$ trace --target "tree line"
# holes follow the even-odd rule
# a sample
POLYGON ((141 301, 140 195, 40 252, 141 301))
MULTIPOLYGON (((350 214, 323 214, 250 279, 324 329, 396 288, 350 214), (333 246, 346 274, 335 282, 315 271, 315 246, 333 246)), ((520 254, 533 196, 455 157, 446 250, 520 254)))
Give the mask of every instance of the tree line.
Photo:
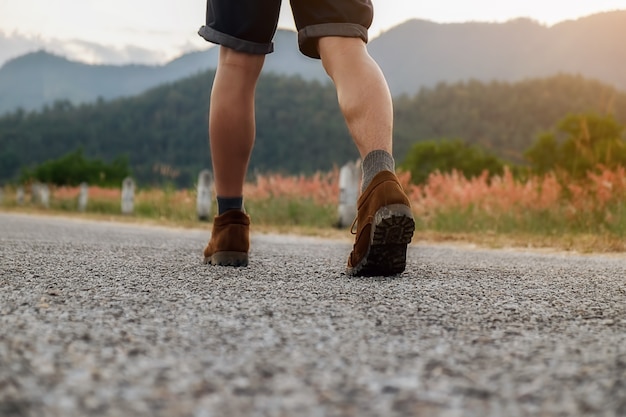
MULTIPOLYGON (((207 141, 207 114, 213 71, 208 71, 152 90, 135 97, 77 105, 62 100, 35 112, 17 110, 0 118, 0 182, 16 181, 23 174, 52 159, 59 159, 81 148, 85 157, 111 164, 126 161, 134 177, 143 185, 170 183, 187 187, 193 185, 200 170, 210 167, 210 156, 207 141)), ((569 75, 558 75, 550 78, 529 80, 516 83, 468 81, 425 88, 415 95, 395 97, 394 155, 399 162, 405 161, 416 144, 446 139, 477 147, 507 163, 522 164, 530 162, 527 153, 541 133, 552 130, 568 114, 610 114, 617 125, 626 124, 626 94, 599 82, 569 75)), ((261 77, 256 95, 257 137, 249 172, 274 172, 297 174, 328 170, 358 157, 338 108, 335 91, 331 84, 269 74, 261 77)))
POLYGON ((490 177, 501 175, 507 165, 514 176, 522 180, 531 175, 542 176, 549 173, 555 173, 560 177, 569 180, 579 180, 587 178, 589 172, 626 166, 626 126, 619 124, 612 115, 602 115, 594 113, 567 114, 552 130, 540 134, 533 144, 524 153, 526 163, 522 164, 506 161, 480 146, 462 141, 445 139, 419 142, 413 145, 400 167, 411 173, 411 181, 416 184, 425 183, 433 171, 447 173, 457 170, 467 178, 477 177, 486 171, 490 177))

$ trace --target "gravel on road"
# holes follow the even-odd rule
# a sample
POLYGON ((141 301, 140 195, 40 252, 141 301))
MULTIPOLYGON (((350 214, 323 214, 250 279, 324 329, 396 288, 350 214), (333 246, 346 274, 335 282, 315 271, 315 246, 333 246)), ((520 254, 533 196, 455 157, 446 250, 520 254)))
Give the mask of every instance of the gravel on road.
POLYGON ((288 236, 253 234, 249 268, 229 268, 203 265, 200 254, 211 230, 172 229, 106 222, 0 213, 0 416, 472 416, 626 416, 626 258, 567 254, 544 254, 510 250, 488 250, 420 244, 410 246, 406 272, 391 278, 351 278, 343 274, 350 242, 288 236))

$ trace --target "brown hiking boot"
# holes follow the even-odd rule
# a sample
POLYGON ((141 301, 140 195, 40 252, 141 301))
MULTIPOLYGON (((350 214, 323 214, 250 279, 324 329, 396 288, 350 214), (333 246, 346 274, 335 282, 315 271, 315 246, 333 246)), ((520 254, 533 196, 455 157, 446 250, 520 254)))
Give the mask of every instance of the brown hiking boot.
POLYGON ((381 171, 374 178, 359 198, 357 205, 357 219, 355 220, 357 227, 356 237, 353 249, 348 259, 347 274, 354 276, 389 276, 403 272, 406 266, 406 256, 407 246, 410 242, 415 228, 415 224, 408 198, 394 173, 387 171, 381 171))
POLYGON ((249 231, 250 219, 248 215, 239 210, 229 210, 219 216, 214 217, 212 233, 210 240, 204 251, 204 262, 207 264, 239 267, 248 265, 249 238, 249 231))

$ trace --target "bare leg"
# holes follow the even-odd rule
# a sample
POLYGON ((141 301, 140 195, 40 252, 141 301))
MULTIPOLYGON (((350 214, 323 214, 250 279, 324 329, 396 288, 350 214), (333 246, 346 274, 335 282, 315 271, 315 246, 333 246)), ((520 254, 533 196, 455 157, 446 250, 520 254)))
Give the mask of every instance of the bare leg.
POLYGON ((209 118, 209 133, 216 192, 219 197, 237 197, 243 195, 243 187, 255 136, 255 120, 254 101, 256 84, 263 66, 265 56, 242 53, 221 46, 218 66, 212 90, 209 118))
POLYGON ((335 84, 340 107, 354 141, 363 160, 362 194, 359 198, 356 223, 357 229, 354 246, 348 260, 346 274, 360 276, 396 275, 406 269, 406 252, 415 228, 409 201, 393 171, 392 143, 393 113, 392 99, 384 76, 375 61, 370 57, 362 40, 357 38, 326 37, 319 40, 318 47, 324 67, 335 84))
POLYGON ((372 151, 377 150, 382 150, 392 154, 393 108, 391 96, 384 76, 377 64, 370 56, 363 41, 359 38, 337 37, 324 37, 319 40, 318 46, 324 68, 336 86, 339 104, 351 134, 362 158, 372 151))

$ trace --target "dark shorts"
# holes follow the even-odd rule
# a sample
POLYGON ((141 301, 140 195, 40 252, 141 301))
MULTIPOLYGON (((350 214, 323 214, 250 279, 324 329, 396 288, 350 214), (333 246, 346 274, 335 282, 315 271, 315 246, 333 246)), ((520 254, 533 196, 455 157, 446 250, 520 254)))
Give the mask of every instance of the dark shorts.
MULTIPOLYGON (((257 54, 267 54, 273 51, 273 39, 277 26, 281 0, 207 0, 206 25, 199 30, 199 34, 208 41, 242 52, 257 54)), ((299 48, 303 54, 313 58, 319 58, 317 47, 317 39, 327 36, 358 37, 368 42, 368 29, 372 23, 373 9, 371 0, 291 0, 291 6, 298 33, 299 48)))

